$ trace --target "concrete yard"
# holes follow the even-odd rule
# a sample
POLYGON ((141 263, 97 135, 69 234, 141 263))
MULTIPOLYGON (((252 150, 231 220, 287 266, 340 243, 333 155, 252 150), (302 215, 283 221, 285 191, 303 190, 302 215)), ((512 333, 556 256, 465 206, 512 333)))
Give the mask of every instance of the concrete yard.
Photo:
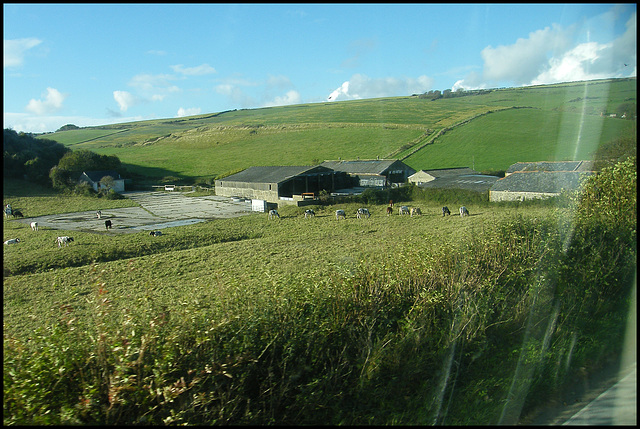
POLYGON ((39 226, 63 230, 93 232, 106 232, 105 220, 112 220, 112 232, 132 233, 144 230, 148 231, 201 222, 214 219, 234 217, 251 214, 251 201, 235 201, 228 197, 214 196, 190 197, 178 192, 126 192, 122 194, 137 203, 142 207, 133 207, 103 210, 101 219, 96 218, 96 211, 91 211, 41 216, 30 218, 17 219, 16 221, 28 224, 36 220, 39 226))

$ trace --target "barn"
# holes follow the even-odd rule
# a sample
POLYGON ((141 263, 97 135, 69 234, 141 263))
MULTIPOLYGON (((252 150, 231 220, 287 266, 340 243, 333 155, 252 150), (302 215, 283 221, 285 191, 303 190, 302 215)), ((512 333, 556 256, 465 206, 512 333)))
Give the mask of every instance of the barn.
POLYGON ((237 173, 215 181, 216 195, 232 197, 236 196, 249 199, 255 199, 275 203, 295 204, 309 197, 317 197, 321 190, 331 191, 337 187, 344 187, 349 178, 343 174, 337 173, 331 169, 323 166, 254 166, 237 173))
POLYGON ((345 173, 353 178, 353 186, 362 187, 384 187, 402 184, 406 182, 408 177, 416 172, 416 171, 399 160, 389 159, 375 160, 350 160, 326 161, 319 165, 340 172, 345 173))
POLYGON ((125 192, 125 180, 121 178, 120 174, 114 170, 104 170, 102 171, 86 171, 82 173, 79 179, 79 182, 87 182, 96 192, 109 187, 116 192, 125 192), (114 180, 112 186, 106 186, 101 180, 106 177, 110 177, 114 180))
POLYGON ((591 170, 593 164, 588 161, 569 161, 565 162, 553 162, 519 163, 514 164, 508 169, 504 178, 498 180, 489 191, 489 201, 520 201, 531 199, 547 198, 559 195, 562 190, 578 190, 584 177, 594 174, 591 170))

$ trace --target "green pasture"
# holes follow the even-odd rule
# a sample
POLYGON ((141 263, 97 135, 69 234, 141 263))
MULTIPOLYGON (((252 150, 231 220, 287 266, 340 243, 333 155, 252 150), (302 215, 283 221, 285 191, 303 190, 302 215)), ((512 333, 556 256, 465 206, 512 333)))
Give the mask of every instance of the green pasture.
POLYGON ((621 105, 636 102, 636 79, 615 79, 520 88, 495 89, 485 94, 434 100, 412 96, 235 110, 180 118, 152 120, 59 132, 42 136, 79 149, 87 149, 103 155, 116 155, 131 172, 154 178, 174 176, 190 180, 205 177, 210 178, 258 165, 309 165, 329 159, 370 159, 411 155, 405 161, 415 169, 473 166, 478 170, 504 171, 513 162, 547 160, 588 159, 597 145, 617 136, 617 133, 629 128, 632 122, 601 117, 601 113, 615 113, 621 105), (433 144, 413 153, 425 141, 421 136, 455 126, 433 144))
POLYGON ((599 145, 631 131, 635 122, 619 119, 568 112, 548 111, 540 109, 514 109, 496 112, 477 118, 462 126, 453 128, 419 151, 405 159, 404 162, 416 169, 421 169, 474 166, 477 171, 495 170, 506 170, 512 163, 521 162, 574 160, 586 160, 593 159, 593 154, 599 145))

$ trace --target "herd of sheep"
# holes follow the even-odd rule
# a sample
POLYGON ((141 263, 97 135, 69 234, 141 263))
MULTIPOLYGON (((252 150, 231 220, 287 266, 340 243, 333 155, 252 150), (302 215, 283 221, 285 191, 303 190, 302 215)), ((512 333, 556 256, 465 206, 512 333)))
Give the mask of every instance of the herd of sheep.
MULTIPOLYGON (((398 208, 398 214, 401 215, 407 214, 411 217, 422 214, 421 209, 417 207, 410 208, 403 205, 398 208)), ((363 218, 368 218, 372 215, 367 208, 359 208, 356 212, 356 217, 359 219, 363 218)), ((346 219, 346 212, 342 208, 335 211, 336 220, 346 219)), ((280 218, 279 212, 275 209, 269 210, 268 218, 273 219, 280 218)), ((469 210, 464 206, 460 206, 459 211, 461 217, 469 216, 469 210)), ((315 212, 311 209, 306 209, 304 215, 305 218, 311 217, 315 217, 315 212)), ((444 206, 442 209, 442 216, 451 215, 451 213, 448 207, 444 206)), ((388 216, 393 213, 393 209, 391 205, 387 207, 386 212, 388 216)))

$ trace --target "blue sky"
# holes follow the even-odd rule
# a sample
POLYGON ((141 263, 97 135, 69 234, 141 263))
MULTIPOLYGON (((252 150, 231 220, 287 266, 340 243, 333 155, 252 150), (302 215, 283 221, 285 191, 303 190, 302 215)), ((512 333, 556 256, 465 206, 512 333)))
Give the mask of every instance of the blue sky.
POLYGON ((26 132, 51 132, 66 124, 88 126, 150 119, 171 118, 235 109, 407 95, 433 90, 508 87, 603 78, 636 76, 636 4, 177 4, 4 4, 4 127, 26 132))

